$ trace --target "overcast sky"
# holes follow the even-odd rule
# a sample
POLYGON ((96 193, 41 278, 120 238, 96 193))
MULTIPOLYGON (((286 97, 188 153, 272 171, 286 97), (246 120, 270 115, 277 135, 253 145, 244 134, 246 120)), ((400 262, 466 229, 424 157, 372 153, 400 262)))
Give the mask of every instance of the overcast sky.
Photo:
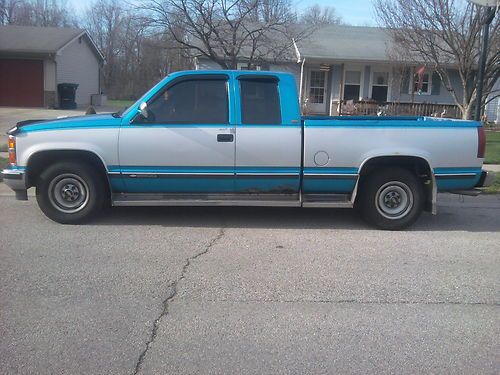
MULTIPOLYGON (((371 0, 293 0, 294 4, 299 10, 311 5, 316 4, 327 6, 333 6, 346 23, 354 25, 365 25, 376 26, 375 17, 373 13, 373 9, 371 0)), ((78 11, 83 10, 90 1, 86 0, 69 0, 69 3, 78 11)))

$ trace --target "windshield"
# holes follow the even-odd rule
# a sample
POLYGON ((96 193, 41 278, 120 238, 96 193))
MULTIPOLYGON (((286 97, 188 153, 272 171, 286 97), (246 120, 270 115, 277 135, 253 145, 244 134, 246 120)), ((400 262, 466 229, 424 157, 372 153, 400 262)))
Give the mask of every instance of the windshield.
POLYGON ((151 95, 149 94, 156 92, 158 88, 159 87, 164 84, 164 82, 169 76, 168 74, 166 77, 159 82, 149 90, 134 103, 134 104, 127 108, 121 111, 115 113, 113 116, 123 117, 128 115, 132 109, 137 107, 151 95))

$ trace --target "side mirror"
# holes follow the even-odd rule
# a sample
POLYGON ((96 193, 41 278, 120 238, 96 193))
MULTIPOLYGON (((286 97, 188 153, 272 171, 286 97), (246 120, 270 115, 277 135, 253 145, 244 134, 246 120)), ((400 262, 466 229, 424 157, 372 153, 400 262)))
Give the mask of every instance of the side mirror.
POLYGON ((142 102, 139 107, 138 113, 139 112, 144 118, 148 118, 148 113, 147 104, 146 102, 142 102))

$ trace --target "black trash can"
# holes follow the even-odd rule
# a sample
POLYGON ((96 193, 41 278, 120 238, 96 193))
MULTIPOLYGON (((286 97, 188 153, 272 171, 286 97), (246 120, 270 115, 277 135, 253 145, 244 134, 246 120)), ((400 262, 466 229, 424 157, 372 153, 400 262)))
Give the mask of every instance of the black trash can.
POLYGON ((79 85, 72 83, 63 83, 59 84, 58 83, 59 105, 60 109, 74 109, 77 107, 75 101, 76 91, 79 85))

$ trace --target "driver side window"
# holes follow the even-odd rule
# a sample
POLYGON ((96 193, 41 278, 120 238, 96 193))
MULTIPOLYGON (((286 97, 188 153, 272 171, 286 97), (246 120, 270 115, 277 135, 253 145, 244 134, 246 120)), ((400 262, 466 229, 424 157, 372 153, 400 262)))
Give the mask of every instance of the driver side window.
POLYGON ((192 79, 178 82, 163 91, 148 103, 148 118, 143 120, 143 122, 158 124, 225 124, 229 123, 228 106, 227 81, 222 79, 192 79))

